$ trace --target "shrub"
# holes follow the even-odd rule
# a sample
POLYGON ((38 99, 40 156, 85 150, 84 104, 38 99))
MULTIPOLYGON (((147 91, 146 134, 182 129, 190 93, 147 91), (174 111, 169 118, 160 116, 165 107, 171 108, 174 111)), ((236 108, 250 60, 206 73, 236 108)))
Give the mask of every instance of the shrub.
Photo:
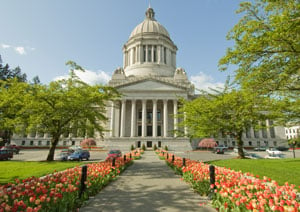
POLYGON ((131 144, 131 146, 130 150, 133 151, 135 149, 133 144, 132 146, 131 144))
POLYGON ((146 149, 146 147, 144 143, 142 146, 142 150, 145 151, 146 149))
POLYGON ((157 147, 155 143, 153 149, 155 152, 157 149, 157 147))
POLYGON ((168 150, 168 146, 165 146, 164 148, 167 152, 168 150))

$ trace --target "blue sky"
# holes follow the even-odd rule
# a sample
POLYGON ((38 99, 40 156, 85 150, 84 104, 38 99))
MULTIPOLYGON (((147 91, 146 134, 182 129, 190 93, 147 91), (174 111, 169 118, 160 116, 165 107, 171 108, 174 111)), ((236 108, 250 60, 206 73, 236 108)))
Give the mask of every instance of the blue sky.
MULTIPOLYGON (((27 74, 29 80, 38 75, 43 83, 48 83, 58 77, 68 75, 68 68, 64 63, 69 60, 73 60, 88 70, 83 78, 87 81, 105 83, 116 68, 123 65, 122 47, 128 39, 131 32, 138 24, 144 20, 146 10, 149 4, 149 0, 90 0, 86 1, 80 0, 28 0, 24 1, 16 0, 0 0, 1 9, 0 16, 1 23, 0 38, 0 52, 3 62, 8 64, 12 67, 20 66, 23 72, 27 74)), ((218 61, 225 53, 227 47, 232 46, 234 42, 226 40, 226 34, 239 20, 241 16, 235 13, 241 1, 237 0, 191 0, 187 1, 173 0, 151 0, 151 6, 154 10, 156 19, 167 29, 173 41, 178 46, 177 57, 177 66, 185 69, 189 77, 198 87, 203 88, 208 86, 212 87, 223 84, 229 72, 221 73, 218 69, 218 61)))

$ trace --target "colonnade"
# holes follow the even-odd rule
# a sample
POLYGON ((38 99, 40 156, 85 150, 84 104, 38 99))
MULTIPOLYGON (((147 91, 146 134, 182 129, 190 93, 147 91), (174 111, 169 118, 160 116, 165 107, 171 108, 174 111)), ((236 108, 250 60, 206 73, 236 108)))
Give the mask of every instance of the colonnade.
POLYGON ((124 67, 126 67, 134 64, 137 63, 142 64, 140 63, 148 62, 162 64, 167 64, 176 67, 176 52, 162 45, 145 45, 139 44, 136 46, 131 48, 124 52, 123 61, 124 67))
MULTIPOLYGON (((172 115, 173 121, 173 127, 174 133, 171 135, 175 137, 178 135, 176 133, 178 129, 178 100, 173 98, 170 102, 166 99, 161 100, 157 99, 121 99, 120 102, 120 115, 119 113, 120 120, 116 120, 116 102, 111 102, 110 127, 110 137, 125 137, 126 124, 126 120, 128 120, 127 115, 130 115, 130 113, 126 114, 126 111, 130 111, 130 110, 126 110, 126 106, 127 102, 131 103, 130 132, 129 137, 147 137, 147 109, 152 111, 152 115, 152 133, 152 137, 156 137, 161 136, 166 137, 170 137, 168 132, 169 126, 169 115, 172 115), (138 122, 137 115, 137 101, 141 101, 141 118, 141 132, 139 136, 137 133, 138 122), (158 101, 162 101, 163 104, 160 112, 163 115, 161 120, 158 120, 158 101), (168 106, 171 102, 173 105, 173 110, 172 112, 168 110, 168 106), (116 132, 115 125, 116 127, 115 121, 119 122, 119 131, 116 132), (158 134, 158 122, 162 128, 162 132, 158 134), (147 101, 152 102, 151 107, 147 106, 147 101)), ((188 128, 184 127, 185 134, 187 134, 187 129, 188 128)))

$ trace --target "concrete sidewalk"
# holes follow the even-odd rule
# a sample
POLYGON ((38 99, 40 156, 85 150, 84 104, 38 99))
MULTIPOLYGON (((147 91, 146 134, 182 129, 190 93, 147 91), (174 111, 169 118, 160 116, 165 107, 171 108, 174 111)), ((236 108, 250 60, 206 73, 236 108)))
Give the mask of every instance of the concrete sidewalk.
POLYGON ((200 203, 207 203, 206 198, 203 198, 193 191, 188 184, 180 180, 180 176, 176 176, 170 168, 166 165, 164 161, 159 160, 158 156, 152 151, 145 151, 140 160, 134 161, 134 164, 127 169, 118 179, 107 186, 97 195, 89 200, 86 206, 81 208, 80 211, 128 211, 132 212, 157 211, 168 211, 172 212, 181 211, 201 211, 206 212, 217 211, 208 205, 200 206, 200 203))

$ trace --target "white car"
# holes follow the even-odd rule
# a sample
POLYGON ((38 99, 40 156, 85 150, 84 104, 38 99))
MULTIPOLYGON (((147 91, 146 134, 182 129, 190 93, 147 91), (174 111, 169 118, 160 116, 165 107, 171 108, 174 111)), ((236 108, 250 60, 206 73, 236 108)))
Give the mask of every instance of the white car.
POLYGON ((266 150, 267 153, 272 156, 275 155, 282 155, 282 152, 278 150, 275 148, 270 148, 266 150))
POLYGON ((285 155, 281 154, 274 155, 276 154, 272 155, 267 155, 263 158, 268 159, 281 159, 285 157, 283 156, 285 155))
MULTIPOLYGON (((233 149, 234 153, 238 153, 238 148, 236 147, 233 149)), ((243 148, 243 152, 246 153, 248 152, 243 148)))

